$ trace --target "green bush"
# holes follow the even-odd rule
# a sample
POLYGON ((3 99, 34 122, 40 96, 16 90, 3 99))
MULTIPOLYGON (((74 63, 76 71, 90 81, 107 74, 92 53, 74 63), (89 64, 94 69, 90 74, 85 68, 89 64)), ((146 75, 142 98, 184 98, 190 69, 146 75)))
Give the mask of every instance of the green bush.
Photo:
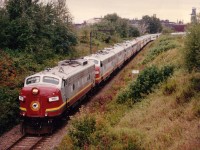
POLYGON ((186 37, 185 44, 185 62, 187 69, 191 72, 193 70, 198 71, 199 73, 200 69, 200 24, 196 24, 194 25, 190 28, 186 37))
POLYGON ((95 125, 96 123, 95 118, 87 116, 84 117, 80 120, 75 120, 72 124, 73 126, 74 127, 69 130, 69 135, 71 138, 73 142, 73 143, 75 146, 80 148, 90 144, 92 140, 91 138, 91 134, 95 132, 96 131, 96 127, 95 125))
POLYGON ((133 102, 138 102, 143 97, 147 94, 151 93, 153 88, 161 82, 165 80, 171 75, 172 75, 173 71, 174 70, 172 66, 165 66, 160 69, 159 70, 156 66, 152 66, 145 69, 140 73, 136 81, 132 82, 129 87, 129 89, 119 94, 117 98, 117 102, 119 103, 123 103, 129 99, 132 99, 133 102))
POLYGON ((16 124, 19 123, 19 109, 18 96, 18 91, 16 90, 11 90, 7 88, 3 87, 0 87, 0 96, 1 94, 0 103, 1 107, 0 108, 0 135, 6 131, 7 131, 16 124))
POLYGON ((117 102, 120 103, 125 103, 123 102, 127 101, 128 97, 129 99, 129 94, 128 90, 124 90, 124 91, 119 92, 117 96, 117 102))
POLYGON ((137 140, 136 139, 134 135, 130 134, 130 132, 122 129, 123 130, 113 130, 108 122, 103 118, 102 119, 102 115, 100 116, 92 114, 94 116, 82 114, 81 116, 72 120, 72 124, 69 129, 69 134, 66 135, 59 146, 56 149, 60 150, 65 149, 116 149, 133 150, 137 150, 141 149, 140 147, 140 143, 135 141, 137 140))

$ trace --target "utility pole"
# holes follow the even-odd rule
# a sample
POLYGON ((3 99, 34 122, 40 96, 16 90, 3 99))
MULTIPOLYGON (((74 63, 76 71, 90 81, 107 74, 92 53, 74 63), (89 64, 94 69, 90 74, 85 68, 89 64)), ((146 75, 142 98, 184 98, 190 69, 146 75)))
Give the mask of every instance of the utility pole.
POLYGON ((90 54, 92 54, 92 31, 90 31, 90 54))

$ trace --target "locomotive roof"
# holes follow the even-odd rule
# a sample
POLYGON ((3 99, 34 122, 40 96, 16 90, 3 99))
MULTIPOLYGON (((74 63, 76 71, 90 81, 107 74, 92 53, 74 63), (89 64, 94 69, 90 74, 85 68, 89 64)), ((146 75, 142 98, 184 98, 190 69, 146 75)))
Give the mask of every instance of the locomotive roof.
POLYGON ((118 43, 113 46, 113 47, 103 49, 103 50, 97 52, 97 53, 89 55, 90 56, 86 56, 83 58, 88 59, 94 59, 102 61, 106 60, 106 59, 111 57, 112 56, 113 56, 118 52, 122 51, 127 48, 132 46, 138 42, 135 39, 131 41, 126 41, 123 43, 118 43))
POLYGON ((105 49, 103 50, 97 52, 97 53, 84 57, 86 59, 94 59, 98 60, 103 61, 115 55, 115 53, 113 52, 111 52, 105 49))
POLYGON ((78 59, 76 60, 64 60, 59 62, 58 65, 58 66, 51 68, 47 68, 47 69, 36 74, 34 74, 34 76, 37 75, 55 76, 59 77, 63 79, 66 79, 72 76, 77 73, 85 70, 95 65, 94 64, 92 61, 89 61, 85 59, 78 59))
POLYGON ((142 40, 147 38, 152 36, 150 35, 144 35, 136 38, 139 40, 142 40))
POLYGON ((110 49, 107 50, 110 51, 111 51, 115 53, 118 53, 124 50, 124 47, 118 44, 116 44, 110 49))

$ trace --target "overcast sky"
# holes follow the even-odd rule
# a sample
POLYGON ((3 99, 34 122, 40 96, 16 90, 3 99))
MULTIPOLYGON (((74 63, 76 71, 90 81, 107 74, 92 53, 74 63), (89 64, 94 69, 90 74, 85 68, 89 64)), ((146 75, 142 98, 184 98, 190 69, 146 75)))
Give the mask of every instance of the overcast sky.
POLYGON ((77 23, 81 23, 85 20, 87 20, 96 17, 102 17, 106 15, 107 14, 113 13, 117 13, 120 17, 132 19, 135 18, 141 19, 143 15, 147 15, 151 16, 155 13, 157 17, 161 19, 168 19, 175 22, 178 20, 183 20, 184 22, 185 23, 190 22, 190 16, 193 7, 197 7, 197 12, 200 12, 200 1, 198 0, 66 0, 69 9, 71 13, 74 18, 74 22, 77 23))

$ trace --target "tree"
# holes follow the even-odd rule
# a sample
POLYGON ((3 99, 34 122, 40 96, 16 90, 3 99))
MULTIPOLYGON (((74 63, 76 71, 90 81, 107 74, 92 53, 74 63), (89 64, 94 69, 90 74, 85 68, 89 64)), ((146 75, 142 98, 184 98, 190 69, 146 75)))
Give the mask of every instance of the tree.
POLYGON ((154 17, 151 17, 147 15, 145 16, 143 16, 141 22, 145 24, 147 27, 147 32, 150 33, 157 33, 162 31, 162 26, 159 19, 153 16, 154 17))
POLYGON ((115 13, 111 14, 109 14, 105 16, 104 15, 104 19, 111 22, 111 23, 115 23, 120 19, 122 19, 115 13))
POLYGON ((129 20, 124 18, 119 17, 116 13, 112 14, 109 14, 104 17, 100 23, 95 24, 94 28, 96 28, 98 30, 102 30, 104 29, 111 30, 110 34, 113 36, 116 35, 116 36, 118 35, 122 38, 134 37, 139 35, 139 30, 138 30, 131 25, 129 20))
POLYGON ((169 34, 173 32, 175 32, 172 28, 165 26, 164 26, 162 30, 162 34, 169 34))
POLYGON ((18 49, 23 50, 21 51, 31 52, 35 54, 44 55, 44 57, 48 57, 47 53, 52 54, 56 52, 62 54, 69 53, 72 46, 76 45, 77 40, 72 24, 72 19, 71 15, 66 6, 66 2, 63 0, 58 0, 58 2, 48 2, 46 5, 38 1, 40 0, 8 0, 6 3, 5 8, 1 8, 0 13, 3 15, 0 19, 0 28, 1 26, 3 31, 0 35, 0 48, 9 48, 13 50, 18 49))
POLYGON ((141 20, 139 23, 138 29, 139 31, 142 35, 146 33, 147 31, 148 25, 143 21, 145 20, 141 20))
POLYGON ((58 0, 55 4, 54 2, 56 13, 56 14, 58 17, 61 22, 62 20, 62 23, 66 23, 67 25, 71 25, 73 19, 66 4, 66 0, 58 0))
POLYGON ((190 72, 194 70, 195 71, 200 71, 200 24, 198 23, 196 24, 195 24, 190 27, 186 37, 185 44, 185 63, 187 67, 190 72))
POLYGON ((140 36, 140 32, 139 31, 136 27, 130 26, 129 27, 129 36, 132 37, 136 37, 140 36))

